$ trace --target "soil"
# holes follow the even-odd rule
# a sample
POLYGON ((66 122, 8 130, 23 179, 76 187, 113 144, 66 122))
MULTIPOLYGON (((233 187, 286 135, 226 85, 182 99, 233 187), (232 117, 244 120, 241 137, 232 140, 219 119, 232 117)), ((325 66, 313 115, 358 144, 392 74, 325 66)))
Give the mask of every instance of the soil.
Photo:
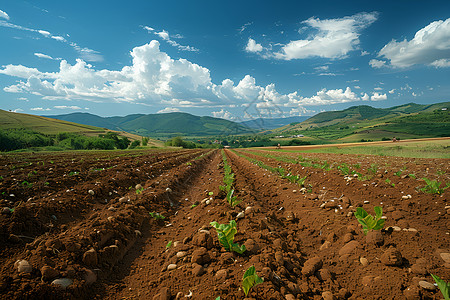
POLYGON ((450 191, 431 195, 420 190, 425 184, 422 177, 450 183, 449 160, 325 154, 302 154, 302 161, 294 153, 276 153, 258 150, 224 151, 235 175, 234 188, 240 203, 231 208, 219 186, 223 185, 224 168, 221 151, 185 150, 168 151, 155 150, 127 152, 95 152, 0 155, 0 299, 217 299, 328 299, 443 299, 429 274, 437 275, 446 281, 450 281, 450 191), (237 232, 233 242, 247 247, 243 255, 226 251, 219 242, 216 231, 209 222, 228 224, 230 220, 237 220, 237 232), (362 207, 372 215, 376 206, 381 206, 386 219, 384 229, 365 234, 353 214, 357 207, 362 207), (246 157, 256 159, 273 168, 280 167, 295 175, 306 178, 303 187, 249 162, 246 157), (246 297, 241 287, 243 274, 252 264, 264 282, 253 287, 246 297), (360 174, 345 176, 336 167, 344 163, 360 174), (328 170, 319 168, 326 161, 332 168, 328 170), (304 166, 301 161, 316 164, 304 166))

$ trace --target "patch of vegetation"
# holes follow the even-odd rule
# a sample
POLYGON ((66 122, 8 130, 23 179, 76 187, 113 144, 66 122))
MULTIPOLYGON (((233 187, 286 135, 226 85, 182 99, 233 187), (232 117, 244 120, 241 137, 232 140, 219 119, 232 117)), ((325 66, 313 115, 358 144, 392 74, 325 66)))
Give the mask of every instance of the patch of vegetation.
POLYGON ((234 243, 234 237, 237 232, 236 226, 236 222, 232 219, 229 224, 220 224, 215 221, 211 222, 210 225, 216 229, 218 236, 219 241, 225 249, 225 250, 229 251, 233 251, 239 254, 245 253, 246 249, 245 245, 240 246, 236 243, 234 243))
POLYGON ((445 300, 450 300, 450 283, 445 282, 444 280, 439 277, 435 275, 431 274, 431 275, 435 281, 441 292, 444 297, 445 300))
POLYGON ((431 180, 427 178, 422 178, 425 182, 426 184, 427 185, 422 188, 420 188, 421 191, 426 193, 435 194, 440 194, 444 193, 445 190, 450 187, 450 183, 447 183, 444 187, 440 187, 442 183, 436 180, 431 180))
POLYGON ((254 266, 250 266, 245 272, 243 276, 242 283, 242 288, 247 298, 248 294, 252 287, 256 286, 256 285, 264 282, 264 278, 260 278, 256 273, 256 270, 254 266))
POLYGON ((367 234, 369 230, 380 230, 383 228, 385 221, 382 217, 382 208, 378 206, 376 206, 375 208, 374 206, 375 216, 370 215, 361 207, 357 208, 355 213, 354 214, 360 224, 362 225, 364 234, 367 234))

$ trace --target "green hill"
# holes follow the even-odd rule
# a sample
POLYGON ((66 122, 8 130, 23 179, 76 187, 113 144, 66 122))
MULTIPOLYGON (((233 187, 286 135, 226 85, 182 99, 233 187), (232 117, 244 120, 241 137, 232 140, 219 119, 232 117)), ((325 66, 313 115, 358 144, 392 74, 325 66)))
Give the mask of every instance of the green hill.
POLYGON ((320 140, 332 141, 334 140, 341 141, 376 140, 391 138, 395 136, 402 139, 407 138, 433 137, 450 136, 450 102, 445 102, 429 105, 423 105, 411 103, 394 107, 382 109, 364 105, 351 107, 341 111, 332 111, 320 113, 299 124, 292 124, 271 131, 274 133, 281 134, 300 134, 320 140))
POLYGON ((145 136, 162 137, 169 137, 178 135, 187 136, 227 135, 234 134, 253 133, 253 130, 243 125, 230 121, 222 119, 204 116, 202 117, 180 112, 157 114, 135 114, 122 117, 101 117, 90 114, 82 113, 76 113, 64 115, 49 116, 53 118, 84 124, 100 126, 109 129, 125 131, 145 136))

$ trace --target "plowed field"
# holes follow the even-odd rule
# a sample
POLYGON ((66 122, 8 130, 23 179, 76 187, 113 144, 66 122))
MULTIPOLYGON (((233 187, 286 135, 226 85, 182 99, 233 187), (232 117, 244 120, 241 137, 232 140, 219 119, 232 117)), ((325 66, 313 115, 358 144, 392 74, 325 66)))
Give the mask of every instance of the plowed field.
POLYGON ((301 154, 256 150, 225 150, 224 154, 233 173, 232 188, 239 204, 232 206, 227 202, 224 187, 224 161, 221 151, 192 150, 191 151, 93 152, 53 154, 17 154, 0 156, 0 299, 218 299, 342 299, 443 299, 430 273, 450 282, 450 189, 432 193, 421 190, 428 184, 421 178, 442 183, 450 182, 449 160, 325 154, 301 154), (384 229, 365 234, 354 215, 358 206, 373 214, 375 205, 383 208, 384 229), (229 224, 234 219, 238 229, 233 242, 245 246, 247 250, 242 254, 226 251, 211 223, 229 224), (252 264, 264 282, 253 287, 246 297, 241 286, 244 273, 252 264))

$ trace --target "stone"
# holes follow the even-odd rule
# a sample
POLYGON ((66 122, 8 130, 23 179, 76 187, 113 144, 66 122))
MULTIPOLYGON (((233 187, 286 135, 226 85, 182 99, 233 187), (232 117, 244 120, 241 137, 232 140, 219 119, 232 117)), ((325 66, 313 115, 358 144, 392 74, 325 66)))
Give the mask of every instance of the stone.
POLYGON ((179 259, 184 257, 188 254, 187 253, 186 251, 180 251, 176 253, 176 257, 179 259))
POLYGON ((285 219, 290 222, 294 222, 296 218, 296 216, 294 212, 290 211, 286 211, 284 215, 285 215, 285 219))
POLYGON ((290 294, 286 294, 285 297, 286 300, 295 300, 296 299, 294 295, 290 294))
POLYGON ((443 252, 439 254, 441 255, 440 256, 445 263, 450 263, 450 253, 447 253, 443 252))
POLYGON ((27 262, 29 261, 23 260, 19 260, 15 262, 14 266, 18 271, 20 273, 31 273, 32 271, 32 266, 27 262))
POLYGON ((4 207, 2 210, 2 214, 10 214, 11 213, 11 209, 8 207, 4 207))
POLYGON ((62 289, 66 289, 67 287, 73 283, 73 281, 71 279, 67 278, 59 278, 61 279, 57 279, 53 280, 51 284, 54 285, 55 285, 62 289))
POLYGON ((203 231, 198 233, 194 236, 192 241, 194 245, 201 247, 203 247, 207 249, 211 249, 213 246, 213 239, 210 234, 210 233, 206 231, 203 231))
POLYGON ((381 255, 380 259, 382 263, 388 266, 398 266, 402 265, 403 261, 402 255, 401 254, 396 248, 392 247, 390 247, 386 252, 381 255))
POLYGON ((327 240, 327 241, 324 242, 320 247, 320 249, 321 251, 329 248, 329 246, 330 248, 332 243, 331 242, 327 240))
POLYGON ((245 217, 245 215, 244 211, 239 212, 236 216, 236 219, 241 219, 245 217))
POLYGON ((334 300, 336 299, 334 295, 329 291, 326 291, 322 293, 322 296, 323 300, 334 300))
POLYGON ((368 258, 361 257, 360 260, 360 262, 364 267, 368 265, 369 263, 367 259, 368 258))
POLYGON ((87 251, 86 251, 83 256, 83 263, 89 266, 93 267, 97 265, 98 263, 98 257, 97 253, 95 249, 91 249, 87 251))
POLYGON ((353 240, 354 238, 353 234, 349 233, 346 233, 343 237, 343 242, 346 243, 347 243, 353 240))
POLYGON ((202 247, 201 248, 194 250, 192 254, 191 261, 192 263, 196 263, 200 265, 206 264, 210 262, 210 256, 206 248, 202 247))
POLYGON ((218 271, 217 271, 215 275, 215 279, 218 281, 222 281, 221 282, 225 281, 228 277, 228 273, 226 269, 222 269, 218 271))
POLYGON ((350 254, 356 249, 361 246, 360 245, 358 241, 352 240, 343 246, 339 251, 339 255, 342 256, 348 254, 350 254))
POLYGON ((315 272, 321 268, 323 264, 322 259, 316 256, 316 257, 311 258, 309 259, 305 262, 301 272, 302 272, 302 274, 306 276, 310 276, 314 274, 315 272))
POLYGON ((45 265, 40 269, 41 272, 42 278, 43 279, 41 280, 48 281, 57 277, 58 275, 59 277, 59 272, 55 269, 50 266, 46 265, 45 265))
POLYGON ((244 213, 248 215, 253 212, 253 208, 249 206, 248 207, 247 206, 244 212, 244 213))
POLYGON ((92 190, 88 190, 88 193, 93 196, 94 194, 95 196, 95 192, 92 190))
POLYGON ((418 283, 421 288, 432 291, 436 289, 436 286, 433 284, 426 281, 419 281, 419 283, 418 283))
POLYGON ((259 248, 258 244, 252 239, 247 239, 244 244, 246 248, 246 252, 247 251, 252 254, 254 254, 258 252, 259 248))
POLYGON ((76 252, 81 249, 81 245, 79 243, 72 241, 67 241, 64 243, 65 249, 69 252, 76 252))
POLYGON ((96 282, 97 280, 97 276, 95 272, 89 269, 84 269, 83 279, 85 280, 86 285, 90 285, 96 282))
POLYGON ((192 266, 192 275, 196 276, 200 276, 204 274, 205 271, 202 265, 195 263, 193 263, 192 266))
POLYGON ((139 190, 143 188, 141 184, 137 184, 135 187, 136 190, 139 190))
POLYGON ((369 232, 368 232, 366 236, 366 243, 375 245, 380 246, 384 244, 384 238, 380 230, 373 230, 369 232))
POLYGON ((416 260, 416 263, 411 266, 411 272, 414 274, 424 275, 428 274, 428 266, 430 265, 428 261, 424 258, 420 258, 416 260))
POLYGON ((167 269, 168 271, 173 270, 177 268, 177 265, 175 264, 169 264, 167 267, 167 269))
POLYGON ((332 274, 328 269, 324 268, 321 268, 316 274, 317 278, 322 281, 332 280, 333 279, 333 275, 332 274))

